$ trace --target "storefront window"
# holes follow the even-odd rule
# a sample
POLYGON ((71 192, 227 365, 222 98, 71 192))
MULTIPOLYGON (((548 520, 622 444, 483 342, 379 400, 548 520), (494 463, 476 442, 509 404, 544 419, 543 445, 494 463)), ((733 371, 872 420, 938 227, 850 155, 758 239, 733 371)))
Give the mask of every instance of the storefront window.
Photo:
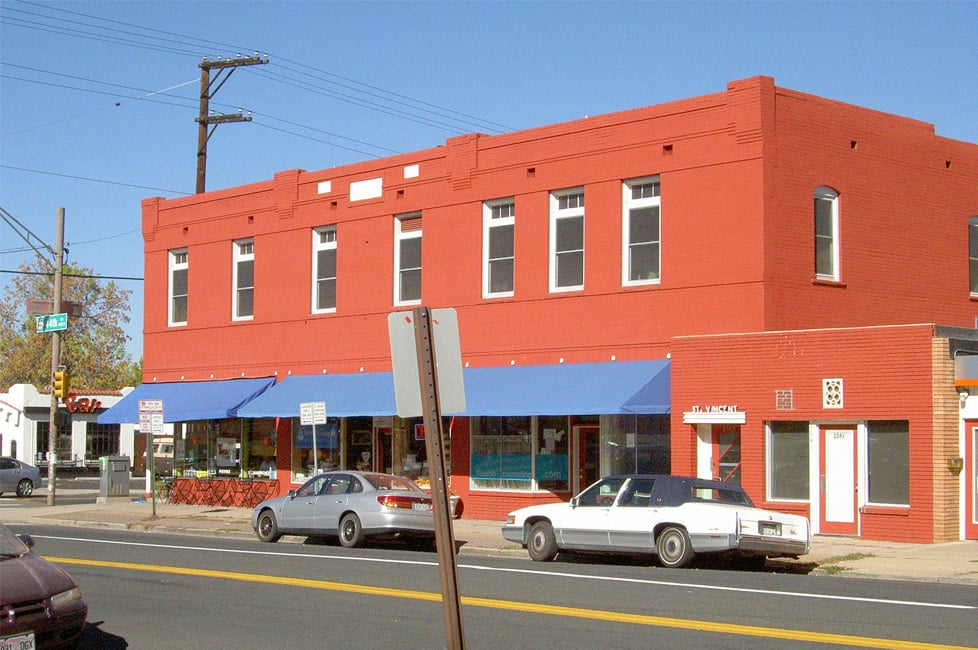
MULTIPOLYGON (((396 438, 394 445, 394 473, 411 479, 423 485, 428 484, 428 470, 426 444, 426 431, 421 417, 413 419, 395 420, 394 431, 396 438)), ((448 442, 447 427, 443 427, 446 436, 444 441, 447 448, 448 442)), ((445 449, 443 455, 446 459, 451 457, 449 451, 445 449)))
POLYGON ((617 474, 670 474, 671 467, 670 419, 668 415, 618 415, 601 417, 601 476, 607 476, 617 474))
POLYGON ((809 475, 809 426, 807 422, 784 422, 770 422, 769 444, 768 448, 769 490, 771 499, 808 500, 810 496, 809 475))
POLYGON ((564 417, 554 417, 540 416, 537 422, 536 448, 534 474, 538 489, 558 492, 565 492, 569 490, 569 448, 568 419, 564 417))
POLYGON ((326 424, 314 425, 301 425, 298 419, 292 418, 292 470, 294 479, 298 482, 319 472, 330 471, 340 469, 340 418, 328 418, 326 424))
POLYGON ((276 465, 276 435, 275 420, 271 418, 250 420, 250 430, 244 441, 243 465, 249 477, 269 478, 276 465))
POLYGON ((120 424, 100 424, 89 422, 86 427, 86 460, 96 460, 104 456, 118 455, 120 448, 120 424))
POLYGON ((473 419, 471 442, 471 479, 473 488, 479 488, 515 490, 532 490, 532 457, 533 440, 531 434, 531 417, 480 417, 473 419))
POLYGON ((346 463, 344 469, 365 471, 372 469, 373 453, 373 417, 352 417, 346 419, 346 463))
POLYGON ((907 421, 870 421, 868 425, 867 450, 869 478, 869 502, 876 504, 897 505, 909 505, 909 425, 907 421))
MULTIPOLYGON (((248 472, 260 471, 263 462, 268 456, 268 447, 274 445, 274 423, 233 418, 217 420, 183 422, 183 445, 181 450, 180 440, 176 440, 176 456, 175 469, 180 473, 201 476, 237 477, 249 475, 248 472)), ((269 459, 274 466, 274 449, 269 459)))
MULTIPOLYGON (((70 424, 59 424, 56 429, 55 453, 60 462, 72 460, 72 446, 70 424)), ((37 461, 45 466, 48 459, 49 447, 49 433, 50 427, 48 422, 37 422, 36 427, 36 441, 37 461)))

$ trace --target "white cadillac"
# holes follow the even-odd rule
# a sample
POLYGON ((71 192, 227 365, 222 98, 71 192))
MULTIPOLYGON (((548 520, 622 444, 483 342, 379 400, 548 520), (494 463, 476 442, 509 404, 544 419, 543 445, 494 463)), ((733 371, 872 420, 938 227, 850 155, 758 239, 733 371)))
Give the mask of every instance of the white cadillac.
POLYGON ((502 530, 504 539, 522 544, 534 561, 550 561, 562 550, 575 550, 654 554, 661 566, 677 568, 687 566, 696 554, 724 553, 736 556, 744 566, 761 568, 767 557, 797 557, 809 552, 809 521, 805 517, 756 508, 741 486, 718 481, 671 475, 625 475, 601 479, 567 502, 526 507, 510 513, 502 530))

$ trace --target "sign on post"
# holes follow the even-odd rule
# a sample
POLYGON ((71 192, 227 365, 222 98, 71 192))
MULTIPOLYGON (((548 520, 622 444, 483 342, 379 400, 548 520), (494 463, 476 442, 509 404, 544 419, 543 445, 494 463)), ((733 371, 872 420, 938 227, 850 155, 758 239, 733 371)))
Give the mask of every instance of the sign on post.
POLYGON ((321 401, 317 402, 304 402, 300 403, 300 425, 307 425, 326 424, 327 422, 325 402, 321 401))
POLYGON ((139 424, 140 432, 147 434, 146 456, 147 460, 146 487, 147 494, 151 496, 153 517, 156 517, 156 491, 153 484, 155 477, 154 451, 155 447, 153 441, 155 435, 163 436, 164 416, 163 399, 147 399, 138 401, 139 424))
POLYGON ((41 316, 36 316, 36 333, 45 333, 67 329, 68 317, 67 313, 54 314, 41 316))
POLYGON ((319 474, 318 463, 318 446, 316 424, 326 424, 327 422, 325 402, 319 401, 317 402, 304 402, 300 403, 300 424, 305 426, 312 425, 312 431, 313 474, 319 474))
MULTIPOLYGON (((392 312, 387 316, 391 350, 397 415, 403 418, 418 417, 423 414, 414 319, 411 311, 392 312)), ((457 311, 451 308, 431 309, 432 333, 441 411, 445 413, 461 413, 466 407, 459 337, 457 311)))

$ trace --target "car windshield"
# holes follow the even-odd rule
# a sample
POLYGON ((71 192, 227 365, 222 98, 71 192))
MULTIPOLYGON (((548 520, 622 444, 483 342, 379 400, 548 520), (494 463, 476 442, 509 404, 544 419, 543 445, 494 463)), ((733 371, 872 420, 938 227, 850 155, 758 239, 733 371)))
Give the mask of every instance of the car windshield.
POLYGON ((14 558, 19 557, 30 551, 29 547, 8 528, 0 522, 0 559, 14 558))
POLYGON ((611 477, 595 483, 579 495, 576 502, 578 506, 608 506, 612 505, 618 492, 626 480, 621 477, 611 477))
POLYGON ((396 476, 383 474, 368 474, 363 476, 374 488, 381 491, 394 490, 416 492, 424 492, 418 486, 408 479, 396 476))

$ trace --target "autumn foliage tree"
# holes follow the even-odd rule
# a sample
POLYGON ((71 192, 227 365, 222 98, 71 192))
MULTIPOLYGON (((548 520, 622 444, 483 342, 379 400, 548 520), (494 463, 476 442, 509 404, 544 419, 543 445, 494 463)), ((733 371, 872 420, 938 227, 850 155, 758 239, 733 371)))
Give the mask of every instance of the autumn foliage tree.
MULTIPOLYGON (((72 389, 116 389, 126 386, 134 386, 141 382, 141 366, 127 355, 126 345, 130 339, 122 327, 130 321, 129 298, 132 292, 118 287, 114 282, 100 280, 91 269, 72 264, 64 264, 62 281, 62 300, 80 303, 84 309, 82 317, 69 317, 68 328, 62 332, 61 361, 70 373, 72 389)), ((27 312, 27 299, 51 300, 54 289, 53 269, 43 258, 39 257, 32 262, 21 264, 20 272, 7 287, 0 304, 0 388, 20 383, 32 384, 41 389, 50 388, 52 381, 51 375, 52 333, 36 333, 35 318, 27 312)))

